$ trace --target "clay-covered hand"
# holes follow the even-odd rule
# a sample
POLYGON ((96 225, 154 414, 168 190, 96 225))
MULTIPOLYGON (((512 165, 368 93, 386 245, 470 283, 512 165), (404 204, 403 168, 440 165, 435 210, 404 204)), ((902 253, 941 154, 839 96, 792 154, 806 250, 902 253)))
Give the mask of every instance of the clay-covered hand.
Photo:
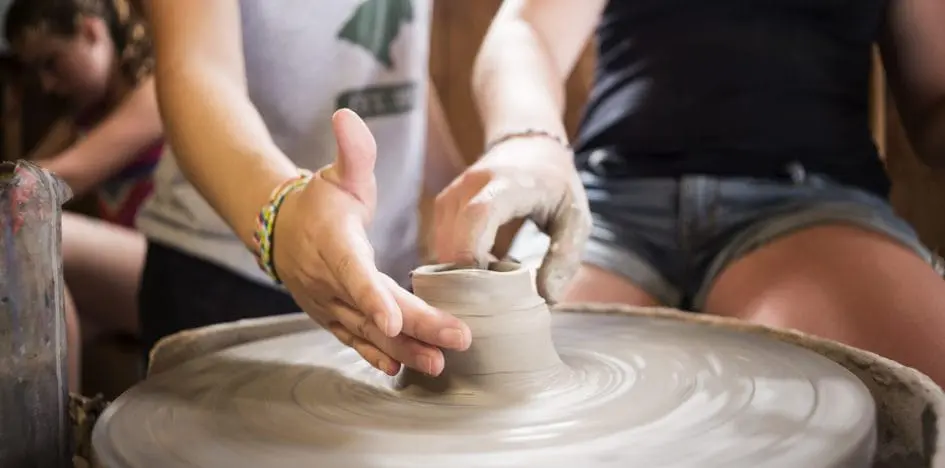
POLYGON ((584 245, 589 235, 591 222, 586 195, 573 163, 573 153, 565 146, 549 138, 537 136, 510 139, 494 147, 438 195, 435 204, 435 229, 434 252, 439 262, 482 265, 489 260, 499 227, 523 216, 530 219, 551 238, 551 244, 538 273, 538 291, 548 302, 555 303, 564 287, 577 271, 584 245))
POLYGON ((288 196, 280 210, 274 231, 273 256, 276 272, 296 301, 311 317, 331 331, 340 341, 353 348, 375 367, 391 375, 399 372, 401 363, 421 372, 436 375, 443 371, 444 360, 441 348, 464 350, 470 345, 470 331, 462 321, 430 306, 398 285, 394 280, 379 271, 374 262, 374 253, 364 228, 372 217, 376 204, 376 181, 373 173, 376 154, 376 144, 368 128, 358 116, 349 110, 340 110, 333 116, 333 125, 338 145, 338 156, 334 163, 318 171, 307 187, 288 196))

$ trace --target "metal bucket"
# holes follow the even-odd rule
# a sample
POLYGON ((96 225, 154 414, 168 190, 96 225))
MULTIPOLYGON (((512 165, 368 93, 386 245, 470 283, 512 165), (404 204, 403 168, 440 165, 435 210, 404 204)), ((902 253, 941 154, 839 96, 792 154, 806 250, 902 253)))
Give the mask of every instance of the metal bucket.
POLYGON ((68 414, 66 335, 61 247, 61 225, 62 205, 71 195, 69 188, 59 179, 32 163, 0 163, 0 468, 60 468, 71 464, 72 444, 68 414))

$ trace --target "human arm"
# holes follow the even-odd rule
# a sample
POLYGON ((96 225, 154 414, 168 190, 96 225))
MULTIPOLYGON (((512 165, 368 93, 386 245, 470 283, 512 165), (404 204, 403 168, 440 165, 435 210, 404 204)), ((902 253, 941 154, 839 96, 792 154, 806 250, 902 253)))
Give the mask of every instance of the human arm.
POLYGON ((904 2, 891 2, 887 14, 886 28, 881 37, 880 46, 888 80, 907 134, 918 156, 929 165, 938 168, 945 167, 945 30, 941 23, 945 15, 945 4, 939 0, 912 0, 904 2))
POLYGON ((605 0, 578 2, 567 0, 509 0, 503 3, 484 40, 474 67, 473 92, 488 142, 502 141, 487 149, 485 154, 438 197, 436 205, 437 237, 433 245, 440 260, 483 264, 493 246, 500 226, 521 217, 528 217, 551 236, 551 247, 538 273, 538 289, 547 300, 553 302, 579 265, 581 251, 591 228, 586 196, 573 164, 573 154, 567 144, 563 118, 565 103, 565 82, 591 35, 606 4, 605 0))
POLYGON ((431 78, 427 89, 427 132, 424 174, 424 187, 430 193, 437 193, 445 187, 466 168, 466 164, 453 136, 437 90, 431 78))
MULTIPOLYGON (((423 372, 439 374, 445 361, 438 346, 465 350, 469 345, 469 328, 459 320, 438 311, 416 298, 377 270, 365 229, 376 207, 376 182, 373 172, 377 147, 367 126, 351 111, 341 110, 331 119, 338 149, 336 162, 320 169, 309 183, 287 195, 275 219, 272 237, 272 255, 275 272, 302 309, 377 368, 395 374, 403 363, 423 372), (446 328, 458 331, 455 335, 439 337, 446 328)), ((269 204, 272 190, 299 174, 295 164, 278 148, 248 96, 242 42, 239 0, 203 0, 195 3, 176 0, 150 0, 149 12, 155 38, 157 91, 167 136, 174 148, 178 164, 193 185, 222 216, 246 245, 255 250, 254 232, 261 208, 269 204)), ((284 92, 311 92, 289 89, 284 92)))
POLYGON ((503 3, 487 33, 477 57, 473 74, 473 94, 484 128, 486 141, 493 141, 507 132, 528 128, 541 129, 565 139, 566 135, 563 119, 565 104, 565 83, 598 22, 607 0, 590 0, 579 2, 568 0, 508 0, 503 3))
POLYGON ((67 118, 63 118, 56 121, 45 135, 29 154, 26 158, 31 161, 40 161, 45 160, 67 149, 76 140, 76 134, 74 125, 71 119, 67 118))
POLYGON ((66 182, 77 196, 89 191, 115 174, 135 159, 142 150, 153 144, 161 138, 163 133, 161 120, 157 105, 153 78, 147 78, 140 83, 116 108, 85 137, 63 151, 49 157, 37 156, 39 164, 55 173, 66 182))
POLYGON ((297 174, 297 167, 276 146, 261 117, 249 98, 245 77, 239 4, 237 0, 211 0, 192 2, 168 0, 151 0, 148 5, 155 45, 158 100, 164 118, 166 135, 173 146, 178 165, 188 179, 208 202, 228 223, 247 246, 252 246, 256 215, 276 186, 297 174))

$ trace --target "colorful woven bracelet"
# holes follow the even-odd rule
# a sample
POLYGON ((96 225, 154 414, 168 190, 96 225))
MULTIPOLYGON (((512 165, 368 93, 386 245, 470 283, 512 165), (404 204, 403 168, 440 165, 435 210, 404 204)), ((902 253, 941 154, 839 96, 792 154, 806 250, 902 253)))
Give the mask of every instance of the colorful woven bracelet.
POLYGON ((282 183, 276 187, 270 195, 268 203, 262 207, 258 216, 256 230, 254 234, 255 248, 253 252, 261 269, 279 285, 281 282, 275 270, 272 256, 273 244, 273 236, 276 218, 283 203, 288 195, 305 187, 313 179, 313 172, 300 168, 299 175, 282 183))

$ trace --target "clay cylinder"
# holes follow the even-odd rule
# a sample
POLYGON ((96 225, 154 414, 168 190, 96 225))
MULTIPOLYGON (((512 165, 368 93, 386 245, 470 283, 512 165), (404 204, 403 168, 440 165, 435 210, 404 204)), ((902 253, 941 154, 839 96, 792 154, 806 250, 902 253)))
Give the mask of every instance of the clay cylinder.
POLYGON ((71 465, 71 435, 68 413, 66 334, 64 311, 64 290, 61 251, 61 205, 71 195, 67 186, 54 176, 34 164, 22 163, 0 163, 0 466, 7 468, 59 468, 71 465))
POLYGON ((400 380, 403 387, 417 385, 429 391, 469 391, 473 390, 527 394, 557 374, 567 371, 552 343, 550 312, 544 300, 539 296, 531 272, 516 263, 508 262, 494 262, 487 269, 461 269, 446 265, 424 266, 414 271, 412 277, 414 293, 431 305, 463 320, 471 328, 472 340, 470 348, 461 352, 445 350, 445 371, 435 379, 411 370, 404 371, 400 380))

